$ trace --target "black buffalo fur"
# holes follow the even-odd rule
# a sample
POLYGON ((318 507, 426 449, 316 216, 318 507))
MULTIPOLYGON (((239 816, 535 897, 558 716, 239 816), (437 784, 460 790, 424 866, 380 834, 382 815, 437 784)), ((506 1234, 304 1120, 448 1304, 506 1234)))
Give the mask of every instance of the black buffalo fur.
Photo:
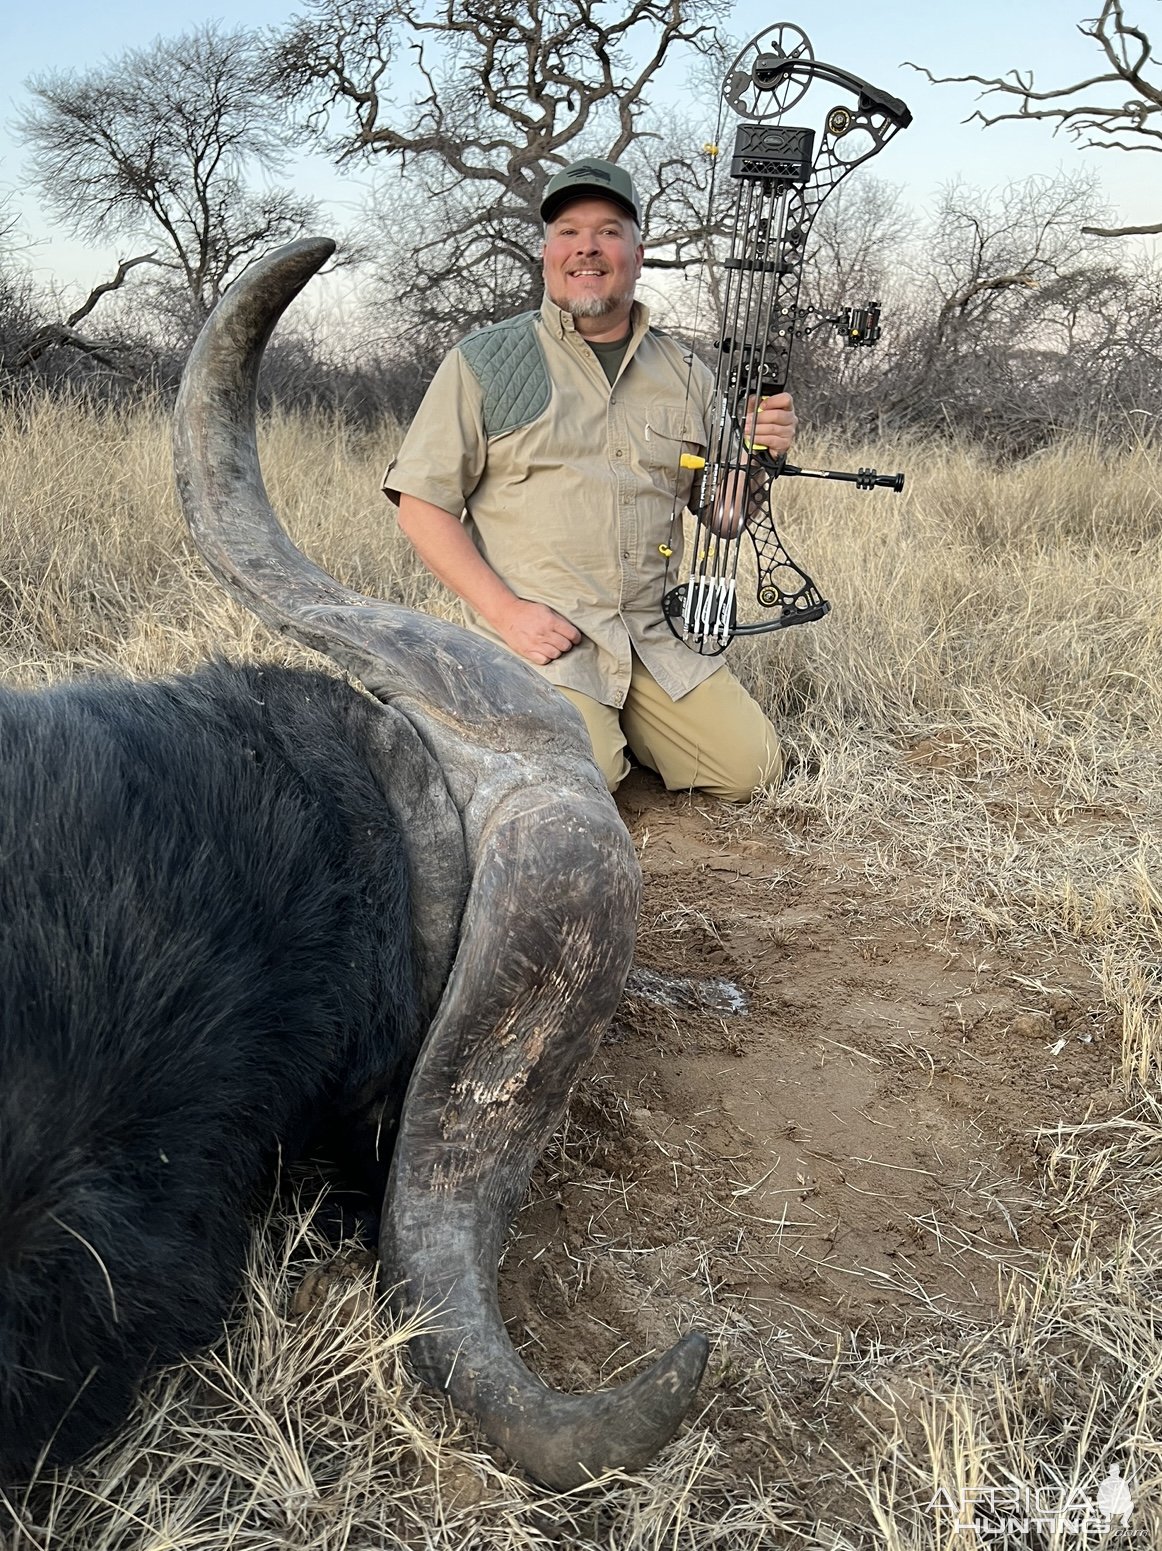
POLYGON ((121 1423, 145 1372, 213 1340, 239 1284, 252 1208, 278 1157, 299 1153, 320 1121, 367 1107, 374 1089, 400 1099, 419 1036, 406 866, 400 836, 363 752, 373 708, 348 686, 321 674, 212 664, 185 678, 142 684, 98 680, 34 692, 0 691, 0 1475, 8 1479, 82 1455, 121 1423))

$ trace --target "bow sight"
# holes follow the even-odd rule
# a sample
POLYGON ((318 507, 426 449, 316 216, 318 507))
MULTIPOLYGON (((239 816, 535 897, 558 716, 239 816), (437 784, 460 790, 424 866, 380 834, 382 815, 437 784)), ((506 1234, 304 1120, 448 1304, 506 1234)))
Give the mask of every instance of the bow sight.
POLYGON ((880 335, 880 305, 874 301, 828 313, 799 305, 808 230, 822 202, 853 169, 879 152, 912 119, 906 104, 850 73, 814 59, 809 38, 792 23, 776 23, 745 46, 724 79, 723 103, 745 121, 737 127, 729 174, 736 181, 713 398, 719 409, 704 459, 685 456, 682 465, 696 474, 688 505, 698 522, 688 580, 670 588, 669 563, 680 514, 674 509, 662 610, 674 633, 693 649, 713 655, 723 651, 735 634, 754 634, 820 618, 830 609, 809 576, 790 558, 779 537, 771 510, 770 483, 780 477, 802 476, 854 483, 857 488, 903 488, 904 474, 880 475, 872 468, 853 473, 800 468, 747 441, 744 422, 757 401, 785 390, 794 340, 828 324, 853 348, 874 346, 880 335), (777 613, 769 621, 738 623, 736 602, 741 531, 748 533, 756 552, 758 604, 777 613), (827 109, 816 144, 816 130, 783 124, 783 116, 817 82, 825 82, 850 98, 827 109))

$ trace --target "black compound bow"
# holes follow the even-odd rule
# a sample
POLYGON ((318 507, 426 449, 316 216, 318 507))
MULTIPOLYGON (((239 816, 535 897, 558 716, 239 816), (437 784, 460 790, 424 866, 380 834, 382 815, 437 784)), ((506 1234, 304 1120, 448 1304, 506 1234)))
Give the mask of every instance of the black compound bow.
POLYGON ((722 102, 744 120, 737 128, 730 173, 736 184, 714 392, 718 409, 705 459, 685 454, 682 467, 696 471, 688 506, 697 520, 688 579, 671 586, 670 569, 681 518, 676 505, 669 544, 661 547, 667 561, 662 609, 673 632, 692 649, 712 655, 724 650, 734 635, 754 634, 821 618, 830 608, 809 575, 792 560, 779 537, 772 512, 771 480, 795 475, 850 482, 862 489, 903 489, 904 474, 882 475, 867 467, 855 473, 801 468, 746 440, 745 424, 749 406, 785 389, 794 339, 822 325, 832 325, 851 347, 872 346, 880 335, 878 301, 825 314, 799 304, 807 234, 822 201, 855 168, 879 152, 912 119, 907 105, 850 73, 815 59, 809 39, 796 25, 775 23, 745 46, 725 77, 722 102), (828 109, 816 149, 816 130, 785 125, 782 118, 818 80, 836 88, 850 98, 828 109), (757 560, 757 602, 774 617, 750 624, 737 619, 738 569, 742 531, 750 536, 757 560))

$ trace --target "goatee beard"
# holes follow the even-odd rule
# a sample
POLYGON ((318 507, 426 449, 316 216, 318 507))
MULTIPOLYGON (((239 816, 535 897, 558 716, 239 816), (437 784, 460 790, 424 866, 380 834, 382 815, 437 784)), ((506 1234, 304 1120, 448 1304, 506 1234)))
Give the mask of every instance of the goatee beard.
POLYGON ((619 294, 606 297, 588 296, 568 299, 561 308, 575 318, 600 318, 617 311, 625 306, 632 299, 631 295, 619 294))

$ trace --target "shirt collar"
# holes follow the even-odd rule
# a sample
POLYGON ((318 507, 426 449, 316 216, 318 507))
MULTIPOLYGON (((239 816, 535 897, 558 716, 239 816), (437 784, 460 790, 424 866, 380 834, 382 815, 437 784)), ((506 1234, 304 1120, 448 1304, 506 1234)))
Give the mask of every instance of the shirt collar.
MULTIPOLYGON (((541 317, 546 325, 558 338, 577 333, 575 321, 573 317, 550 300, 546 292, 541 303, 541 317)), ((649 309, 642 303, 636 300, 632 303, 630 343, 635 345, 644 335, 650 327, 649 309)))

